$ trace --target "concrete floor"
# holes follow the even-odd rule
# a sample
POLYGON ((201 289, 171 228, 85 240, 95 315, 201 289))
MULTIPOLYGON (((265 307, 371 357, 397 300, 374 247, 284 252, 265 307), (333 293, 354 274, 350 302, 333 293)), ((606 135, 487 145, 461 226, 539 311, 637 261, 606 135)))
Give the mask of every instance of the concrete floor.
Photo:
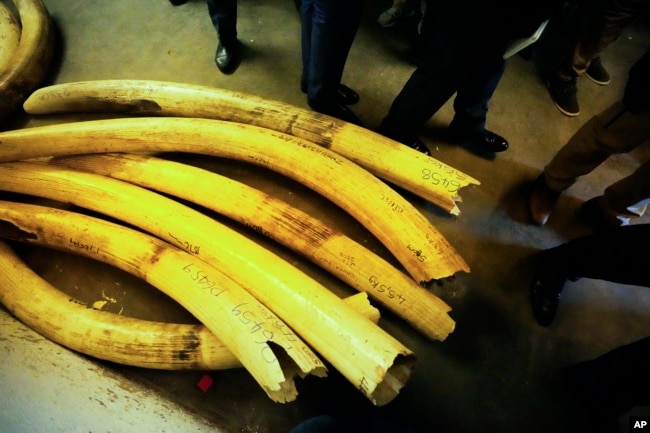
MULTIPOLYGON (((332 412, 386 417, 416 432, 584 432, 585 412, 558 375, 564 366, 596 356, 650 334, 648 289, 585 279, 570 285, 565 292, 556 322, 548 329, 534 324, 527 299, 533 255, 540 250, 589 232, 575 217, 580 205, 650 156, 648 148, 613 158, 566 192, 547 227, 529 226, 525 206, 525 183, 535 178, 544 165, 585 121, 621 97, 628 67, 644 52, 650 40, 647 26, 632 25, 604 54, 604 62, 613 77, 610 85, 601 87, 584 78, 578 83, 582 114, 575 118, 565 117, 554 107, 536 70, 542 44, 530 61, 520 56, 513 57, 491 103, 488 127, 509 139, 511 149, 490 160, 444 141, 444 129, 453 116, 450 102, 429 122, 424 138, 431 145, 435 157, 479 179, 482 185, 462 190, 461 216, 451 218, 424 201, 405 193, 460 252, 472 270, 431 289, 453 308, 451 315, 458 327, 445 342, 431 343, 385 311, 380 324, 419 356, 414 374, 395 401, 377 410, 333 370, 328 378, 301 381, 297 401, 284 405, 271 402, 244 370, 209 372, 216 384, 205 394, 195 385, 206 372, 163 372, 120 366, 79 356, 33 334, 0 308, 2 353, 10 354, 0 364, 1 407, 0 424, 2 432, 41 431, 205 431, 282 433, 309 416, 332 412), (54 351, 64 358, 59 362, 38 362, 22 365, 15 354, 43 361, 54 351), (166 419, 158 429, 149 422, 155 417, 166 419), (89 372, 88 377, 72 374, 79 368, 89 372), (128 402, 137 407, 130 413, 128 402)), ((222 87, 307 107, 299 88, 300 60, 299 19, 290 0, 239 1, 239 35, 247 50, 240 69, 231 77, 220 74, 213 61, 217 38, 202 0, 175 7, 165 0, 150 0, 83 3, 69 0, 45 0, 60 32, 60 53, 50 83, 100 79, 140 79, 163 80, 222 87)), ((388 2, 370 2, 347 64, 344 82, 359 92, 362 101, 353 109, 370 129, 377 126, 413 69, 411 44, 413 26, 379 29, 374 20, 388 2)), ((193 321, 184 311, 139 281, 113 269, 60 253, 25 249, 24 256, 34 269, 65 291, 92 302, 103 291, 115 291, 124 314, 153 319, 193 321)), ((297 184, 239 163, 199 158, 194 162, 276 193, 299 207, 304 205, 384 256, 389 254, 359 224, 297 184)), ((337 292, 351 290, 292 253, 265 243, 337 292)), ((56 118, 17 117, 11 127, 33 126, 61 121, 56 118)))

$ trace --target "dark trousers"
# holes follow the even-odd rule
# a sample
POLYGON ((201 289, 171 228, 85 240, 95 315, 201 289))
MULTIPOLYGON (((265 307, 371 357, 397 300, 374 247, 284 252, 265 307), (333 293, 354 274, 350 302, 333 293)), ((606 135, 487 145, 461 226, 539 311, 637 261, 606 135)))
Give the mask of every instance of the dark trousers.
MULTIPOLYGON (((564 191, 574 184, 579 178, 590 173, 613 155, 631 152, 646 142, 650 136, 650 110, 636 114, 625 108, 622 102, 617 102, 582 125, 566 144, 561 148, 547 165, 544 171, 545 180, 550 188, 556 191, 564 191)), ((612 223, 625 224, 631 219, 643 215, 650 200, 650 160, 644 162, 633 172, 607 187, 604 191, 605 214, 612 219, 612 223)))
POLYGON ((334 103, 337 90, 340 84, 347 58, 360 22, 363 4, 362 0, 303 0, 300 8, 301 18, 302 69, 301 84, 302 90, 307 92, 309 99, 326 104, 334 103))
MULTIPOLYGON (((638 405, 650 405, 650 336, 615 349, 594 359, 569 366, 564 370, 564 376, 567 382, 582 398, 591 413, 592 420, 597 424, 602 424, 601 429, 607 432, 607 420, 612 420, 638 405)), ((618 283, 650 287, 650 224, 641 224, 614 228, 575 239, 543 253, 548 254, 562 278, 582 278, 599 279, 618 283)), ((595 429, 590 431, 602 431, 595 429)))
POLYGON ((565 378, 570 386, 581 394, 591 411, 599 417, 617 417, 636 406, 650 404, 650 371, 648 367, 650 360, 650 337, 619 347, 592 360, 584 361, 565 368, 565 378))
POLYGON ((234 46, 237 42, 237 32, 236 28, 237 22, 237 0, 207 0, 208 11, 212 22, 217 32, 221 44, 225 46, 234 46))
POLYGON ((650 224, 639 224, 636 225, 616 227, 609 230, 598 232, 572 240, 557 247, 546 250, 542 253, 543 257, 555 265, 553 270, 559 273, 558 278, 575 280, 580 278, 599 279, 618 283, 650 287, 650 224))
POLYGON ((422 35, 425 40, 423 46, 426 50, 422 63, 414 72, 393 102, 388 113, 382 124, 382 129, 400 135, 413 135, 457 92, 454 104, 455 116, 451 126, 466 130, 482 131, 485 127, 488 104, 501 78, 505 68, 504 54, 508 41, 504 40, 495 40, 488 34, 471 34, 471 27, 467 29, 467 34, 446 29, 444 24, 438 22, 426 23, 427 30, 422 35))
POLYGON ((567 52, 564 56, 557 73, 560 79, 569 80, 581 76, 587 69, 592 59, 598 57, 603 50, 617 39, 626 27, 637 18, 650 11, 650 2, 646 0, 601 0, 583 2, 578 7, 577 18, 585 21, 584 28, 575 43, 566 48, 567 52))
POLYGON ((370 433, 413 433, 412 431, 402 426, 398 426, 392 421, 377 414, 374 416, 354 414, 341 419, 337 416, 325 415, 316 416, 303 421, 292 429, 289 433, 357 433, 361 432, 370 433))

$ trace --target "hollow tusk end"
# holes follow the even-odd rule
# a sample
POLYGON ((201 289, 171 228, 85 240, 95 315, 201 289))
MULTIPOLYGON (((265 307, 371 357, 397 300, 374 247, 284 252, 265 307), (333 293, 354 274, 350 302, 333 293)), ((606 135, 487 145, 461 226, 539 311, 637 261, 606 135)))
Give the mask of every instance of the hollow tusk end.
POLYGON ((407 354, 400 354, 395 360, 393 364, 386 373, 383 379, 372 392, 366 395, 373 404, 377 406, 384 406, 391 402, 399 393, 408 380, 414 368, 417 358, 413 353, 407 354))
POLYGON ((287 403, 296 400, 298 393, 294 380, 296 377, 304 378, 309 374, 321 378, 327 377, 327 368, 324 366, 318 366, 307 372, 301 370, 295 365, 284 368, 285 380, 278 383, 279 388, 273 389, 264 386, 264 390, 273 401, 277 403, 287 403))
POLYGON ((291 380, 284 382, 280 384, 280 390, 271 390, 267 388, 263 388, 271 400, 277 403, 286 403, 294 401, 297 397, 298 393, 296 389, 295 383, 291 380))
POLYGON ((37 239, 37 235, 31 232, 26 231, 17 226, 11 222, 2 220, 0 220, 0 236, 4 238, 23 242, 30 240, 37 239))
POLYGON ((436 336, 436 340, 441 342, 445 341, 450 334, 454 332, 455 328, 455 321, 450 318, 447 324, 447 327, 436 336))
POLYGON ((310 375, 311 375, 315 376, 319 378, 326 378, 328 375, 328 371, 326 367, 325 366, 321 366, 313 369, 309 371, 299 370, 296 371, 296 376, 297 374, 300 378, 304 378, 310 375))

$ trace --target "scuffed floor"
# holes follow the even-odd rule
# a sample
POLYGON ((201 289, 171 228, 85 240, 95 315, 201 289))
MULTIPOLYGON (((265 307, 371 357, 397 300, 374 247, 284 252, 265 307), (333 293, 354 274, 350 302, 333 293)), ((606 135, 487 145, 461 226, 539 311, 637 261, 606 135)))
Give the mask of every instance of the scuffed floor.
POLYGON ((221 431, 215 424, 196 416, 183 406, 150 390, 149 388, 89 359, 84 358, 46 339, 17 321, 3 310, 0 314, 0 351, 2 355, 2 367, 0 371, 0 381, 3 391, 0 395, 2 430, 6 432, 84 432, 133 431, 157 433, 178 431, 179 425, 188 431, 203 432, 217 432, 221 431))
MULTIPOLYGON (((481 180, 481 185, 461 190, 460 217, 450 217, 423 200, 400 190, 438 228, 467 261, 472 271, 430 288, 452 307, 451 315, 458 325, 445 342, 430 342, 388 312, 382 311, 381 326, 418 354, 415 372, 398 397, 386 407, 375 408, 332 368, 327 379, 310 378, 300 382, 297 402, 273 404, 244 370, 163 372, 110 364, 74 354, 25 328, 2 307, 0 322, 0 431, 11 432, 223 431, 229 433, 285 433, 306 417, 326 413, 388 418, 418 433, 441 432, 451 433, 482 432, 572 433, 583 430, 585 411, 559 377, 563 366, 594 357, 650 334, 648 289, 588 280, 570 284, 564 294, 557 319, 549 329, 537 327, 530 314, 527 293, 534 253, 590 231, 575 216, 581 204, 650 156, 648 147, 612 159, 566 192, 547 227, 529 226, 524 202, 526 183, 535 178, 548 160, 585 121, 621 97, 628 67, 643 53, 650 40, 647 28, 639 24, 630 28, 603 54, 604 62, 612 76, 612 84, 601 87, 584 78, 578 83, 582 114, 571 119, 558 113, 537 73, 535 62, 514 56, 490 105, 488 127, 509 139, 511 149, 489 160, 447 142, 444 130, 452 115, 451 101, 429 122, 424 139, 431 144, 435 157, 481 180), (207 373, 215 384, 205 393, 196 384, 207 373)), ((163 0, 92 2, 46 0, 46 4, 59 28, 60 48, 50 83, 103 79, 150 79, 199 84, 236 90, 306 108, 305 96, 299 91, 300 61, 299 20, 291 0, 239 1, 239 29, 245 52, 241 68, 231 77, 220 74, 213 61, 217 38, 202 0, 175 7, 163 0)), ((141 318, 191 323, 194 319, 169 299, 130 275, 68 254, 22 247, 21 254, 38 273, 71 296, 109 311, 141 318)), ((371 129, 377 126, 413 69, 409 27, 379 29, 374 20, 385 4, 367 2, 365 18, 352 50, 343 81, 361 94, 361 102, 353 109, 371 129)), ((392 261, 387 251, 362 225, 305 187, 283 177, 245 164, 216 158, 185 156, 186 161, 255 186, 315 215, 392 261)), ((352 293, 350 288, 297 255, 249 231, 241 230, 342 295, 352 293)), ((76 116, 18 117, 7 129, 76 120, 76 116)))

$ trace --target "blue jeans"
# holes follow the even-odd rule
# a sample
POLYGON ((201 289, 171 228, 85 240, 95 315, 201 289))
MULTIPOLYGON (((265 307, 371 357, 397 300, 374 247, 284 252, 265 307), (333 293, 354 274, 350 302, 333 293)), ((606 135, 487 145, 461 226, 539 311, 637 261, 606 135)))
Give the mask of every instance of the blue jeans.
POLYGON ((291 430, 290 433, 343 433, 347 431, 344 425, 335 418, 327 415, 322 415, 305 420, 291 430))
POLYGON ((445 28, 445 24, 438 22, 427 23, 427 32, 423 34, 426 51, 422 62, 411 76, 393 102, 387 115, 382 124, 382 129, 403 136, 416 134, 441 107, 456 93, 456 98, 454 102, 455 116, 452 123, 454 127, 464 131, 483 131, 485 125, 489 102, 505 70, 505 62, 503 55, 507 46, 508 40, 495 40, 486 35, 459 32, 445 28))
POLYGON ((347 417, 344 422, 343 419, 328 415, 322 415, 307 419, 292 429, 289 433, 359 433, 361 430, 365 433, 413 433, 409 430, 397 426, 388 420, 378 416, 367 416, 359 418, 347 417))
POLYGON ((363 0, 303 0, 300 8, 301 20, 302 71, 301 82, 301 89, 307 93, 309 99, 325 104, 334 103, 347 58, 360 22, 363 4, 363 0))

